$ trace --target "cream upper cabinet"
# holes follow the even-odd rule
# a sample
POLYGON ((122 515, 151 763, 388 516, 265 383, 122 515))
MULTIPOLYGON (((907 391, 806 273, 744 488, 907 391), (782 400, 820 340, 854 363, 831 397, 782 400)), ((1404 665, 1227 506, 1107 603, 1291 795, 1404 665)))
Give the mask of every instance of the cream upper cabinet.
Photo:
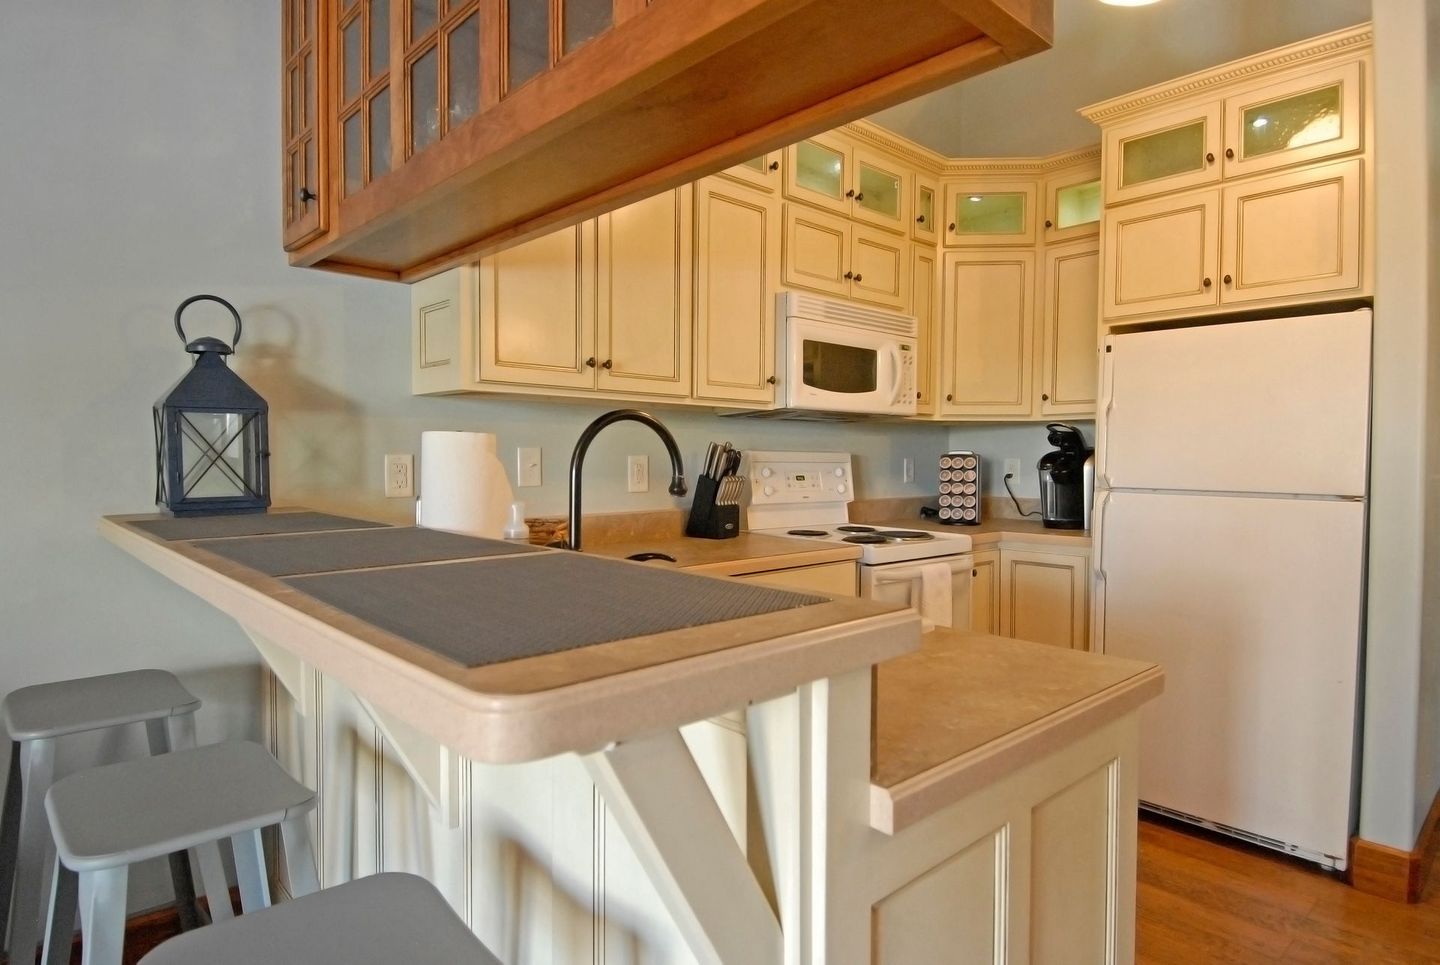
POLYGON ((918 322, 918 336, 916 350, 917 415, 932 415, 935 411, 936 362, 940 354, 939 283, 939 268, 936 250, 933 246, 913 242, 910 247, 910 275, 912 311, 918 322))
POLYGON ((857 146, 852 153, 854 176, 851 216, 856 220, 903 234, 908 233, 911 207, 907 182, 910 176, 909 171, 895 159, 876 151, 857 146))
POLYGON ((411 285, 412 377, 412 393, 418 395, 454 393, 474 388, 477 376, 477 328, 478 266, 472 264, 458 267, 411 285))
POLYGON ((944 253, 943 304, 944 353, 939 414, 962 416, 1029 415, 1032 411, 1035 262, 1034 251, 1015 251, 1001 249, 944 253))
POLYGON ((770 152, 721 171, 720 175, 766 191, 778 191, 781 185, 782 151, 770 152))
POLYGON ((908 253, 910 242, 902 236, 856 224, 851 232, 850 267, 852 275, 849 294, 852 299, 899 311, 907 311, 910 307, 910 277, 908 253))
POLYGON ((1363 62, 1353 61, 1316 71, 1307 71, 1277 82, 1250 87, 1224 99, 1225 132, 1224 168, 1227 179, 1354 152, 1364 147, 1363 62))
POLYGON ((1221 103, 1214 100, 1106 128, 1103 141, 1103 166, 1105 182, 1105 203, 1111 204, 1212 183, 1220 180, 1222 169, 1220 159, 1223 137, 1221 103))
POLYGON ((597 389, 607 392, 686 397, 691 391, 692 271, 692 191, 688 185, 621 208, 597 219, 598 282, 596 323, 597 389))
POLYGON ((945 225, 944 244, 948 247, 966 246, 1035 245, 1037 238, 1036 228, 1038 187, 1035 181, 950 182, 945 189, 945 225))
POLYGON ((777 199, 718 178, 706 178, 695 185, 694 305, 694 397, 699 400, 770 405, 774 401, 775 295, 780 286, 781 224, 777 199))
POLYGON ((848 219, 801 205, 786 203, 784 207, 783 279, 786 286, 797 286, 840 297, 848 297, 853 273, 850 266, 852 232, 854 227, 848 219))
POLYGON ((558 388, 593 389, 596 383, 595 332, 595 222, 591 221, 541 237, 482 259, 479 272, 479 376, 482 381, 558 388))
POLYGON ((783 189, 786 197, 831 210, 836 213, 849 216, 851 212, 853 165, 852 150, 848 142, 833 134, 824 134, 808 138, 786 148, 783 170, 783 189))
POLYGON ((1098 168, 1087 167, 1083 169, 1058 173, 1046 179, 1044 186, 1045 209, 1044 214, 1044 243, 1049 244, 1060 243, 1099 234, 1103 207, 1102 181, 1098 168))
POLYGON ((1106 213, 1104 228, 1104 271, 1101 308, 1107 319, 1177 310, 1211 308, 1218 303, 1220 192, 1212 188, 1171 197, 1163 197, 1111 209, 1106 213))
POLYGON ((911 194, 913 207, 910 228, 912 238, 919 242, 936 243, 939 239, 939 223, 944 214, 942 209, 943 199, 936 181, 923 174, 916 174, 912 180, 911 194))
POLYGON ((1362 280, 1363 161, 1359 158, 1279 173, 1224 187, 1221 297, 1222 303, 1241 303, 1261 299, 1359 291, 1362 280))
POLYGON ((1001 549, 1000 608, 1000 635, 1075 649, 1088 649, 1088 556, 1001 549))
POLYGON ((1045 416, 1088 414, 1096 411, 1098 371, 1099 244, 1095 239, 1046 249, 1040 336, 1040 413, 1045 416))
POLYGON ((999 634, 1000 592, 1000 552, 992 550, 975 552, 973 558, 971 598, 971 630, 976 633, 999 634))

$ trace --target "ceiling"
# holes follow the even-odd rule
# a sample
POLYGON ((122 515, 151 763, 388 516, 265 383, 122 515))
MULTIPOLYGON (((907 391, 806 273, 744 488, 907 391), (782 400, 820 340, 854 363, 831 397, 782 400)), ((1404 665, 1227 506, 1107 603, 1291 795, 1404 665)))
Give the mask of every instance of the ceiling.
POLYGON ((1098 130, 1075 112, 1083 106, 1241 57, 1365 21, 1370 18, 1371 0, 1165 0, 1146 7, 1114 7, 1095 0, 1055 0, 1055 42, 1052 49, 874 115, 872 121, 950 157, 1035 156, 1098 144, 1098 130))

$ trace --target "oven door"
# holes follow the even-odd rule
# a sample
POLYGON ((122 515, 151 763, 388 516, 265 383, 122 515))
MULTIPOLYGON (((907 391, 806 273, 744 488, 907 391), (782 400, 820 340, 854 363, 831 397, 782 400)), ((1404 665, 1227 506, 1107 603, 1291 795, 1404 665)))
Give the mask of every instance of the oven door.
POLYGON ((900 563, 860 566, 861 596, 869 599, 904 604, 919 612, 926 630, 939 626, 968 631, 971 627, 971 597, 973 556, 965 555, 900 563), (941 599, 948 584, 948 611, 941 599))
POLYGON ((787 335, 783 363, 785 408, 880 414, 915 414, 913 344, 890 335, 796 317, 787 318, 787 335))

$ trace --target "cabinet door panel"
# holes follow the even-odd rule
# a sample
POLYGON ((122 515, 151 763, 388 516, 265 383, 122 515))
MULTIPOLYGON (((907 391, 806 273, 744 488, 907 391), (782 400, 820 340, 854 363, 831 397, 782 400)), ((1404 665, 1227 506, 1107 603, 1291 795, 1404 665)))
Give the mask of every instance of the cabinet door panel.
POLYGON ((1256 299, 1354 291, 1362 285, 1362 160, 1356 159, 1309 169, 1278 174, 1224 189, 1225 228, 1221 300, 1226 303, 1241 303, 1256 299))
POLYGON ((971 596, 971 631, 979 633, 1000 634, 999 618, 1000 574, 1000 555, 995 550, 974 553, 973 582, 971 596))
POLYGON ((1045 182, 1045 209, 1044 242, 1050 244, 1081 238, 1099 233, 1103 204, 1103 190, 1101 177, 1097 168, 1055 175, 1045 182))
POLYGON ((787 286, 798 286, 833 295, 847 297, 851 288, 850 277, 853 273, 850 264, 852 225, 848 220, 803 206, 786 203, 785 208, 785 232, 782 258, 784 282, 787 286))
POLYGON ((683 397, 689 395, 691 366, 691 293, 690 289, 691 193, 688 186, 638 202, 601 217, 598 222, 598 251, 599 277, 597 319, 598 388, 606 391, 643 393, 683 397))
POLYGON ((1046 251, 1043 321, 1041 332, 1041 414, 1048 415, 1093 413, 1096 407, 1098 376, 1098 321, 1099 251, 1097 242, 1082 243, 1046 251))
POLYGON ((872 910, 873 934, 872 965, 985 965, 1006 959, 1003 933, 997 934, 996 924, 1008 920, 1007 882, 1009 877, 1008 836, 1000 828, 985 835, 877 903, 872 910))
POLYGON ((779 210, 774 198, 717 179, 706 179, 696 184, 695 279, 695 397, 708 400, 766 404, 773 403, 774 391, 772 383, 775 348, 775 293, 779 283, 779 210))
POLYGON ((1033 245, 1037 238, 1036 230, 1038 187, 1035 181, 981 182, 949 184, 945 191, 945 246, 950 247, 960 246, 1033 245))
POLYGON ((282 105, 282 200, 283 244, 287 251, 296 248, 324 233, 328 226, 328 154, 326 138, 322 136, 319 118, 328 116, 328 98, 319 73, 321 37, 325 28, 319 14, 329 7, 316 0, 284 0, 282 7, 283 34, 282 55, 285 88, 282 105))
POLYGON ((1217 304, 1218 286, 1220 192, 1212 190, 1162 198, 1106 211, 1104 238, 1105 246, 1103 309, 1106 319, 1182 309, 1206 308, 1217 304))
POLYGON ((410 285, 412 336, 412 393, 417 394, 441 394, 473 389, 478 372, 478 360, 475 353, 477 331, 476 300, 478 268, 474 265, 464 265, 410 285))
POLYGON ((978 252, 947 252, 944 257, 945 398, 940 402, 942 415, 1028 415, 1031 410, 1033 331, 1034 253, 1014 251, 978 252))
POLYGON ((1357 61, 1272 84, 1256 87, 1225 99, 1226 135, 1225 172, 1228 178, 1321 159, 1358 150, 1363 146, 1362 64, 1357 61))
POLYGON ((931 415, 935 410, 936 363, 941 354, 939 320, 937 311, 939 274, 936 252, 933 246, 917 243, 911 245, 911 260, 910 264, 912 313, 918 320, 916 360, 917 415, 931 415))
POLYGON ((1030 915, 1029 927, 1031 960, 1037 962, 1083 961, 1107 961, 1107 935, 1120 912, 1116 895, 1108 889, 1076 887, 1078 883, 1106 881, 1117 861, 1119 844, 1112 830, 1116 817, 1111 800, 1120 762, 1112 760, 1033 808, 1031 822, 1030 915))
POLYGON ((882 154, 857 147, 853 153, 854 174, 852 217, 876 226, 904 233, 909 225, 911 204, 908 195, 907 173, 899 161, 882 154))
POLYGON ((916 175, 912 181, 912 215, 910 219, 911 233, 915 240, 934 244, 938 239, 938 227, 944 214, 942 210, 943 198, 936 183, 924 175, 916 175))
POLYGON ((1108 128, 1104 133, 1103 160, 1106 181, 1105 202, 1110 204, 1217 182, 1221 176, 1220 154, 1222 149, 1221 102, 1215 101, 1159 116, 1151 116, 1137 121, 1108 128))
POLYGON ((722 176, 734 179, 744 184, 767 191, 777 191, 781 184, 782 151, 763 154, 718 173, 722 176))
POLYGON ((852 179, 852 159, 849 144, 832 134, 823 134, 804 140, 785 149, 784 178, 784 193, 787 198, 816 205, 847 216, 851 213, 851 197, 847 195, 852 179))
POLYGON ((1000 615, 1001 635, 1075 649, 1088 649, 1088 557, 1009 550, 1002 550, 1001 601, 1000 615))
POLYGON ((909 242, 902 237, 855 224, 852 229, 850 268, 854 276, 851 280, 850 293, 853 299, 905 312, 910 306, 910 290, 907 257, 909 242))
POLYGON ((480 376, 482 380, 551 387, 594 388, 596 368, 594 362, 594 221, 535 239, 480 261, 480 376))

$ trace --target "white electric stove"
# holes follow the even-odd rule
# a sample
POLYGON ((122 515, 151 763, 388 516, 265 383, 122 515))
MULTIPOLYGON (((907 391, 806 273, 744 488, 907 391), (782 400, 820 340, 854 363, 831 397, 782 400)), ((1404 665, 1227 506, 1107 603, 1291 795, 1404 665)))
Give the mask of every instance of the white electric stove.
POLYGON ((968 535, 856 524, 848 521, 848 506, 854 498, 853 466, 849 453, 764 451, 746 451, 741 469, 749 484, 745 528, 750 532, 808 540, 856 545, 861 548, 860 596, 909 603, 930 623, 962 629, 969 628, 970 594, 973 567, 972 542, 968 535))

